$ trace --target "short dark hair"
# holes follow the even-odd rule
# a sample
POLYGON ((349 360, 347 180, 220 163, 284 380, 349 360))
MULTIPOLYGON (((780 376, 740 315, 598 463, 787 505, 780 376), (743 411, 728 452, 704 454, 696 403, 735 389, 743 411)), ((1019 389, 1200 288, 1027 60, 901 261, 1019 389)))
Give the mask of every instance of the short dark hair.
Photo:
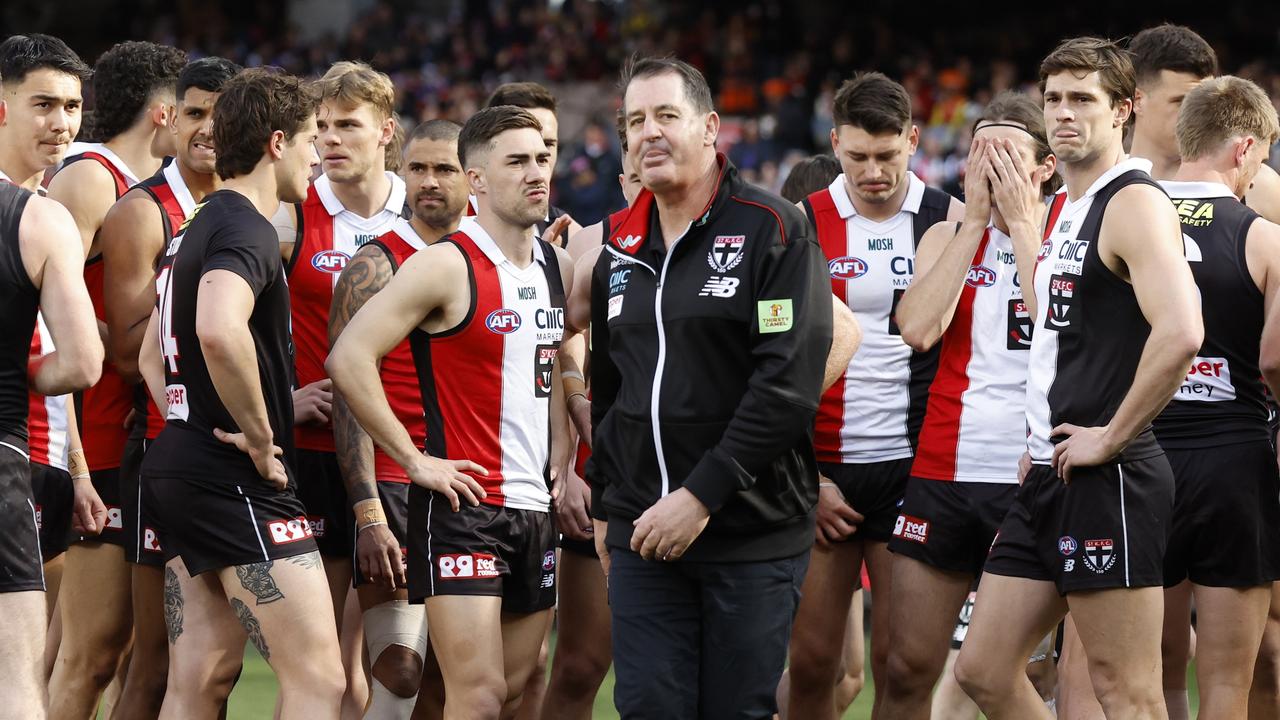
MULTIPOLYGON (((1035 160, 1041 164, 1053 152, 1048 142, 1043 110, 1040 105, 1024 94, 1013 91, 1003 91, 996 96, 983 110, 973 129, 975 133, 983 124, 998 123, 1015 123, 1025 128, 1032 139, 1035 147, 1035 160)), ((1053 194, 1061 187, 1062 178, 1056 171, 1041 187, 1042 194, 1047 195, 1053 194)))
POLYGON ((213 133, 217 150, 216 171, 223 180, 248 174, 256 167, 273 132, 281 131, 291 140, 316 112, 320 102, 319 94, 313 86, 296 77, 273 68, 257 68, 243 71, 226 83, 215 105, 213 133))
POLYGON ((910 128, 912 115, 910 97, 902 85, 879 72, 867 72, 857 74, 842 84, 835 95, 833 105, 834 126, 850 125, 874 135, 890 133, 901 134, 910 128))
POLYGON ((681 80, 686 98, 698 113, 709 113, 715 110, 710 88, 702 72, 688 63, 670 56, 659 57, 631 58, 622 69, 621 86, 624 97, 627 87, 635 80, 669 73, 677 75, 681 80))
POLYGON ((73 76, 83 83, 91 77, 93 70, 61 39, 45 34, 33 33, 26 35, 12 35, 0 43, 0 82, 22 83, 30 72, 42 69, 50 69, 73 76))
POLYGON ((509 82, 501 85, 492 93, 486 102, 485 107, 494 107, 502 105, 509 105, 527 109, 546 109, 554 114, 557 110, 557 101, 553 94, 544 86, 535 82, 509 82))
POLYGON ((413 129, 406 138, 404 146, 406 148, 415 141, 422 139, 433 141, 457 141, 461 130, 461 126, 450 120, 438 118, 422 122, 413 129))
POLYGON ((819 154, 802 159, 793 166, 781 188, 780 193, 788 202, 797 203, 817 191, 828 187, 842 171, 840 163, 832 154, 819 154))
POLYGON ((1218 63, 1215 51, 1202 37, 1188 27, 1165 23, 1155 27, 1146 29, 1133 37, 1128 46, 1131 55, 1138 85, 1145 85, 1158 77, 1162 70, 1192 74, 1197 80, 1218 75, 1218 63))
POLYGON ((467 156, 479 150, 491 148, 493 139, 501 133, 511 130, 530 128, 540 132, 542 128, 538 120, 525 109, 508 105, 502 105, 483 109, 474 114, 461 128, 458 139, 458 151, 461 168, 467 168, 467 156))
POLYGON ((1044 58, 1039 68, 1040 89, 1043 94, 1048 77, 1065 71, 1084 75, 1098 71, 1100 84, 1109 97, 1113 108, 1117 102, 1133 98, 1136 90, 1135 72, 1129 53, 1112 40, 1093 37, 1080 37, 1064 40, 1044 58))
POLYGON ((163 90, 174 91, 179 74, 187 63, 186 53, 176 48, 143 41, 125 41, 117 44, 102 54, 95 63, 93 77, 95 108, 92 136, 102 142, 109 141, 129 129, 137 120, 154 94, 163 90))
POLYGON ((176 99, 182 101, 188 89, 194 88, 212 93, 220 93, 227 82, 244 69, 241 66, 225 58, 210 56, 189 62, 178 75, 176 90, 176 99))

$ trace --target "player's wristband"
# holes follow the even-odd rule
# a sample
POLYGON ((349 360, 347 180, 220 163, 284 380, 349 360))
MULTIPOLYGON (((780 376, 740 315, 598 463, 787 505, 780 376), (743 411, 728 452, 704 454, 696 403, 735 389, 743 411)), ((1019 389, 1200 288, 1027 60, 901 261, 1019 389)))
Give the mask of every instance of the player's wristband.
POLYGON ((357 533, 371 526, 388 524, 380 499, 376 498, 369 498, 356 502, 353 507, 357 526, 357 533))
POLYGON ((818 486, 820 488, 825 488, 827 487, 839 489, 836 483, 832 482, 820 482, 818 486))
POLYGON ((566 398, 566 405, 573 397, 580 396, 584 398, 584 400, 589 400, 585 392, 580 391, 574 392, 569 394, 566 398))
POLYGON ((86 480, 91 480, 91 475, 88 473, 84 473, 80 474, 71 476, 73 481, 86 480))
POLYGON ((561 370, 561 377, 564 379, 574 379, 585 384, 585 379, 581 372, 573 370, 561 370))
POLYGON ((68 466, 69 472, 74 479, 84 476, 89 476, 90 473, 84 453, 83 449, 74 449, 69 451, 68 456, 68 466))

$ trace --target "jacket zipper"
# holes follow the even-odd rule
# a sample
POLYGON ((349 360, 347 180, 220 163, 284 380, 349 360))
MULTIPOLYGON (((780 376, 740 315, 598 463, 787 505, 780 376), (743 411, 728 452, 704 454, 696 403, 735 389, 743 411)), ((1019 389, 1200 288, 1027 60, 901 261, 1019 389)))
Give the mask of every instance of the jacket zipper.
MULTIPOLYGON (((651 395, 651 423, 653 430, 656 458, 661 478, 660 498, 667 496, 670 491, 669 476, 665 461, 659 418, 659 403, 666 356, 666 341, 662 310, 662 292, 668 268, 676 246, 692 227, 694 222, 690 222, 667 250, 660 273, 655 273, 657 280, 655 291, 655 321, 658 339, 658 353, 651 395)), ((627 260, 641 265, 653 273, 654 269, 647 264, 625 255, 627 260)), ((610 246, 606 246, 613 254, 624 257, 610 246)))

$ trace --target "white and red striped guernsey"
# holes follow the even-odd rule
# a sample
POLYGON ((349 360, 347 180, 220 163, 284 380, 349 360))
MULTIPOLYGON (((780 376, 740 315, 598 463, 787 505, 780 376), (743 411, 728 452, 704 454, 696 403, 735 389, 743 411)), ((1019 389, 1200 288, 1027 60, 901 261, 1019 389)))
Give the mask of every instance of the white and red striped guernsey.
POLYGON ((930 389, 929 401, 911 474, 916 477, 946 481, 1016 484, 1018 460, 1025 448, 1025 388, 1033 321, 1023 300, 1011 239, 993 226, 988 226, 974 255, 951 321, 942 338, 938 369, 930 389))
MULTIPOLYGON (((425 448, 426 426, 421 391, 409 341, 405 339, 383 358, 379 370, 380 378, 389 403, 395 415, 408 432, 416 447, 425 448)), ((393 274, 411 256, 426 245, 409 222, 402 219, 395 223, 389 231, 371 243, 384 250, 392 263, 393 274)), ((403 468, 388 456, 382 448, 374 444, 374 473, 377 481, 408 483, 409 479, 403 468)))
POLYGON ((809 196, 805 201, 820 244, 828 260, 833 293, 855 312, 863 338, 844 375, 823 394, 815 424, 814 447, 817 461, 832 463, 872 463, 911 457, 926 403, 928 383, 932 380, 936 351, 916 353, 903 341, 894 318, 895 307, 913 278, 915 246, 929 226, 945 219, 951 198, 942 192, 928 187, 910 171, 905 178, 908 188, 899 213, 884 221, 874 221, 859 214, 849 195, 844 174, 839 175, 828 187, 809 196))
POLYGON ((488 476, 474 476, 488 494, 483 502, 490 505, 545 512, 549 511, 550 404, 553 366, 563 334, 565 293, 555 250, 540 240, 534 240, 533 262, 522 270, 507 258, 478 223, 465 219, 459 230, 441 242, 455 242, 468 262, 474 301, 466 319, 457 328, 430 335, 417 328, 409 336, 420 384, 426 419, 426 450, 435 457, 473 460, 490 471, 488 476))
MULTIPOLYGON (((46 396, 31 392, 29 398, 28 433, 28 449, 31 462, 45 465, 67 471, 69 462, 69 432, 67 412, 70 395, 46 396)), ((31 355, 36 358, 54 351, 53 341, 42 315, 38 313, 36 331, 32 336, 31 355)))
MULTIPOLYGON (((287 265, 297 387, 302 387, 328 377, 323 367, 329 350, 328 323, 333 287, 349 259, 360 247, 384 234, 403 214, 406 194, 404 180, 392 173, 386 173, 392 187, 384 207, 368 219, 346 209, 334 192, 329 178, 323 174, 313 182, 299 213, 300 238, 287 265)), ((298 425, 295 429, 295 442, 298 449, 333 453, 335 449, 332 426, 326 425, 298 425)))

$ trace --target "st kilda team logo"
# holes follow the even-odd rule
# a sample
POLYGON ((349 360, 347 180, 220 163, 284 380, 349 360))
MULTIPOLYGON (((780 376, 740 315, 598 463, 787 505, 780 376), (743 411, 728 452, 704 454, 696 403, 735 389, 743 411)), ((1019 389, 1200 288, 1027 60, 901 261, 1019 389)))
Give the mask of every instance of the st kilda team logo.
POLYGON ((535 386, 535 398, 549 398, 552 393, 552 381, 554 362, 558 352, 558 346, 554 345, 541 344, 536 346, 535 351, 534 380, 535 386))
POLYGON ((1055 329, 1060 330, 1068 327, 1072 320, 1071 312, 1080 279, 1080 275, 1066 273, 1052 275, 1049 281, 1049 306, 1046 315, 1046 323, 1055 329))
POLYGON ((728 272, 742 262, 745 239, 745 235, 719 235, 714 238, 712 248, 708 254, 708 262, 710 267, 717 272, 728 272))
POLYGON ((1085 540, 1084 545, 1084 566, 1095 573, 1102 574, 1109 570, 1116 563, 1116 554, 1113 539, 1103 539, 1085 540))
POLYGON ((1007 350, 1021 350, 1030 349, 1034 325, 1028 308, 1023 298, 1012 298, 1008 302, 1007 350))

